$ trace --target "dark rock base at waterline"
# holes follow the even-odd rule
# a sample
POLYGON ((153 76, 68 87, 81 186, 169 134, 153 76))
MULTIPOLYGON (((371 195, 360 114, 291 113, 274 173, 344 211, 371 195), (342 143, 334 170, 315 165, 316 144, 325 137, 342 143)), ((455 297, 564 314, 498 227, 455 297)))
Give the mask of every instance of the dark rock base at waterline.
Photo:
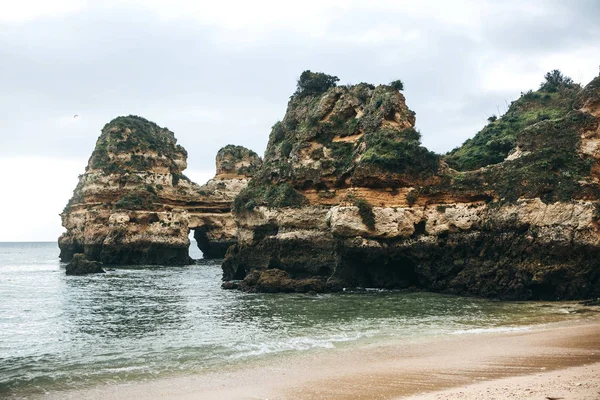
POLYGON ((277 293, 281 292, 286 293, 294 292, 298 293, 323 292, 326 290, 326 277, 315 277, 304 279, 292 279, 287 272, 279 269, 269 269, 267 270, 253 270, 248 273, 244 280, 235 282, 231 281, 223 282, 222 289, 238 289, 247 292, 277 293))
MULTIPOLYGON (((189 251, 188 247, 172 247, 165 245, 148 244, 150 245, 136 244, 98 245, 92 244, 77 247, 78 251, 84 253, 87 259, 110 265, 187 265, 194 264, 194 260, 189 255, 189 251)), ((61 245, 61 250, 60 259, 67 262, 73 258, 70 247, 63 248, 61 245)))
POLYGON ((264 291, 295 291, 294 284, 289 282, 316 279, 324 284, 309 289, 316 291, 338 291, 343 288, 366 287, 392 289, 414 288, 443 293, 509 300, 567 300, 600 298, 600 248, 565 242, 549 241, 543 242, 537 238, 515 231, 497 233, 480 231, 450 234, 442 237, 424 236, 407 240, 380 240, 374 245, 365 245, 361 238, 339 239, 325 238, 317 243, 310 243, 305 240, 293 240, 279 241, 274 238, 266 238, 251 247, 234 246, 229 250, 223 265, 224 281, 243 280, 238 286, 241 290, 264 291), (286 272, 286 277, 270 279, 268 284, 259 284, 252 274, 254 270, 266 270, 279 269, 286 272))
POLYGON ((194 232, 194 239, 195 239, 199 249, 201 250, 205 259, 217 259, 224 258, 228 248, 237 242, 234 240, 228 240, 224 239, 220 240, 210 240, 205 232, 197 228, 194 232))
POLYGON ((77 253, 73 256, 71 261, 66 267, 66 275, 84 275, 98 273, 105 273, 102 267, 102 263, 95 261, 91 261, 86 258, 84 254, 77 253))

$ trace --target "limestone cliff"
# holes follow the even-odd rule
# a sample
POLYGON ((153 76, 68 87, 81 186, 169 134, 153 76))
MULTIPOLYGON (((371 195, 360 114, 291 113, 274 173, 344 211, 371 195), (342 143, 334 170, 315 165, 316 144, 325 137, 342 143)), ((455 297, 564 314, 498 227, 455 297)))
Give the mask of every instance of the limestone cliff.
POLYGON ((235 240, 235 226, 230 213, 232 199, 247 183, 248 178, 260 163, 260 159, 246 149, 230 146, 220 151, 221 158, 217 157, 218 175, 202 187, 192 182, 183 173, 187 165, 187 152, 178 144, 172 132, 140 117, 130 116, 116 118, 104 127, 84 173, 81 177, 71 199, 61 215, 63 225, 67 231, 59 237, 60 259, 67 262, 77 253, 84 253, 88 259, 110 264, 156 264, 173 265, 190 263, 188 233, 195 229, 195 236, 202 238, 197 242, 206 257, 224 256, 223 243, 232 244, 235 240), (223 174, 223 164, 230 165, 244 164, 236 173, 223 174), (236 149, 237 153, 231 154, 231 149, 236 149))
POLYGON ((216 158, 216 176, 200 187, 198 191, 201 197, 198 201, 202 203, 200 207, 195 208, 191 214, 190 226, 194 228, 194 237, 203 253, 205 258, 223 258, 229 246, 236 244, 237 228, 230 212, 233 201, 239 192, 247 186, 249 180, 262 164, 262 160, 256 153, 241 146, 228 145, 218 151, 216 158))
POLYGON ((225 281, 245 279, 239 286, 246 290, 339 290, 344 287, 420 288, 451 293, 513 299, 567 299, 600 296, 600 188, 599 184, 600 158, 600 77, 583 89, 566 79, 548 80, 539 91, 524 93, 501 119, 490 118, 490 124, 461 147, 441 158, 419 145, 420 134, 414 130, 415 116, 406 106, 404 96, 391 86, 362 85, 326 88, 319 93, 306 94, 299 90, 291 99, 284 119, 273 127, 262 168, 234 201, 234 217, 238 225, 238 243, 228 251, 223 267, 225 281))

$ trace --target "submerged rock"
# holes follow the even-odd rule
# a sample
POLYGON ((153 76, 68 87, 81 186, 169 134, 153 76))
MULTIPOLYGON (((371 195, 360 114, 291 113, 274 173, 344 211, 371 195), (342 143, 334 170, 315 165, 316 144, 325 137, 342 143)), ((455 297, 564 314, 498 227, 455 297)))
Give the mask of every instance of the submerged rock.
POLYGON ((267 270, 254 270, 250 272, 238 286, 239 289, 250 292, 265 292, 269 293, 286 292, 297 292, 301 293, 318 292, 323 292, 325 289, 325 277, 315 277, 307 279, 292 279, 287 272, 279 269, 269 269, 267 270))
POLYGON ((597 299, 591 299, 580 302, 579 304, 587 306, 600 306, 600 298, 595 298, 597 299))
POLYGON ((102 263, 95 261, 91 261, 86 258, 84 254, 80 253, 73 255, 72 259, 66 267, 66 275, 83 275, 97 273, 105 273, 102 267, 102 263))

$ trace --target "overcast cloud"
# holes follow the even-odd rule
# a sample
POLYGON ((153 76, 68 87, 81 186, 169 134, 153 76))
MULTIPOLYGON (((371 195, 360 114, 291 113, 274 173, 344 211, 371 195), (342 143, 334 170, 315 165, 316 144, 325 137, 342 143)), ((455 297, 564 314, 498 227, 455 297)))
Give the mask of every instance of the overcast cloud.
POLYGON ((440 153, 448 151, 476 133, 490 115, 505 112, 507 104, 525 90, 538 88, 544 73, 557 67, 578 82, 586 83, 597 75, 600 62, 600 2, 596 1, 461 1, 302 1, 295 4, 279 1, 102 1, 0 1, 0 109, 2 125, 0 136, 0 170, 5 184, 0 204, 4 214, 0 240, 55 240, 62 230, 59 216, 88 160, 102 126, 118 115, 138 114, 172 130, 189 154, 187 175, 201 184, 214 173, 214 157, 219 148, 230 143, 243 145, 263 154, 271 126, 282 117, 298 76, 305 68, 339 76, 341 83, 369 82, 379 84, 402 78, 409 107, 417 113, 417 127, 422 133, 425 146, 440 153))

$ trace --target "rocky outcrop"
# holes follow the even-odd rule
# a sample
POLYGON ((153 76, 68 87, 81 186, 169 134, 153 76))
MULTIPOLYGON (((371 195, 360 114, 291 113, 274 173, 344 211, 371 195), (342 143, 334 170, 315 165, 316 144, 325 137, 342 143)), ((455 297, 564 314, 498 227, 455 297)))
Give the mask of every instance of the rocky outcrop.
POLYGON ((403 95, 390 86, 360 85, 330 88, 313 95, 294 94, 283 121, 273 127, 263 165, 246 189, 242 190, 233 203, 238 242, 229 249, 223 267, 225 281, 242 281, 239 289, 275 291, 278 281, 282 291, 296 290, 290 280, 318 282, 310 290, 340 290, 345 287, 417 288, 450 293, 509 299, 574 299, 600 296, 600 198, 598 145, 599 131, 600 77, 583 89, 566 80, 551 87, 544 85, 540 91, 524 93, 501 119, 490 119, 490 124, 460 148, 441 158, 421 147, 413 113, 407 108, 403 95))
POLYGON ((178 265, 192 263, 188 254, 190 230, 195 230, 200 248, 206 257, 223 256, 225 252, 222 243, 232 244, 235 240, 235 226, 230 213, 232 199, 247 183, 248 178, 260 163, 260 159, 245 149, 232 146, 227 147, 239 150, 232 157, 229 150, 222 150, 223 160, 218 159, 217 169, 223 170, 223 163, 244 164, 239 173, 220 174, 203 186, 191 182, 183 173, 187 165, 187 152, 178 144, 172 132, 140 117, 130 116, 116 118, 104 127, 84 173, 79 178, 79 182, 61 216, 66 232, 59 237, 60 259, 69 262, 75 253, 83 253, 88 259, 110 264, 145 264, 178 265))
POLYGON ((228 145, 218 151, 216 158, 216 176, 198 189, 202 199, 202 207, 197 208, 191 216, 190 224, 194 229, 194 237, 205 258, 223 258, 228 248, 237 242, 237 228, 230 212, 232 202, 239 192, 247 186, 249 180, 262 164, 260 157, 254 152, 241 146, 228 145))
POLYGON ((86 258, 84 254, 75 254, 72 259, 66 267, 65 271, 67 275, 84 275, 96 273, 105 273, 102 267, 102 263, 95 261, 91 261, 86 258))
POLYGON ((299 293, 320 292, 324 291, 326 282, 325 277, 316 277, 305 279, 292 279, 287 272, 274 268, 272 269, 254 269, 248 273, 241 282, 231 281, 224 282, 222 286, 225 289, 239 289, 249 292, 285 293, 294 292, 299 293))

